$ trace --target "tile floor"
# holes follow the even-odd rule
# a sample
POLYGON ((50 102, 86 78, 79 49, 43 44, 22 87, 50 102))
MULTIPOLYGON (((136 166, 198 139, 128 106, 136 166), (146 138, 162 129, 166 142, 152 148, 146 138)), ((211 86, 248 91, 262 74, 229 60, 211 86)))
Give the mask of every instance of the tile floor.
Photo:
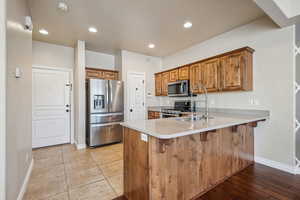
POLYGON ((110 200, 123 194, 123 144, 117 144, 93 149, 77 150, 74 145, 69 144, 43 148, 33 150, 34 165, 25 196, 23 200, 110 200))

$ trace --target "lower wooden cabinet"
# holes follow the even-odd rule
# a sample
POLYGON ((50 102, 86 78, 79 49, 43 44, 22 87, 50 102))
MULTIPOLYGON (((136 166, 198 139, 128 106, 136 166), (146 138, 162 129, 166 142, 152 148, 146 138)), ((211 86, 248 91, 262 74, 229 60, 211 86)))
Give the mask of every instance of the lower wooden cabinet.
POLYGON ((100 79, 111 80, 117 80, 119 79, 118 74, 119 74, 118 71, 106 70, 90 68, 86 68, 86 79, 96 78, 100 79))
POLYGON ((154 111, 148 111, 148 119, 159 119, 160 117, 160 112, 154 111))

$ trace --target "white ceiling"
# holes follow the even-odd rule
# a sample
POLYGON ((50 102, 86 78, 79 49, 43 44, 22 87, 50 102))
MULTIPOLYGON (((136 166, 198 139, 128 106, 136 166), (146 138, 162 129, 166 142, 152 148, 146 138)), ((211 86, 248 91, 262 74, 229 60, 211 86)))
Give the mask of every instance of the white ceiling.
POLYGON ((265 15, 263 12, 252 0, 67 0, 70 8, 69 12, 63 13, 57 9, 58 0, 29 0, 34 24, 33 39, 41 41, 70 46, 74 46, 76 40, 84 40, 88 49, 105 53, 114 54, 118 49, 123 49, 155 56, 166 56, 227 31, 256 19, 265 15), (99 32, 95 35, 88 32, 88 26, 94 26, 98 28, 99 32), (190 29, 183 29, 183 24, 186 20, 193 22, 193 27, 190 29), (49 35, 45 36, 38 33, 39 28, 44 28, 49 31, 49 35), (154 43, 157 47, 151 50, 147 47, 149 43, 154 43))

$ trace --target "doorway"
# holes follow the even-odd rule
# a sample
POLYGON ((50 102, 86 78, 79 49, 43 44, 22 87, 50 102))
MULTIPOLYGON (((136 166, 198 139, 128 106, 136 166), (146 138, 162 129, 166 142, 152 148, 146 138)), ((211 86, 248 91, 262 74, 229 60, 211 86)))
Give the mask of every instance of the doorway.
POLYGON ((127 84, 127 90, 128 98, 127 96, 128 102, 128 108, 129 115, 128 113, 129 120, 141 120, 145 119, 145 73, 139 72, 128 72, 127 77, 128 86, 127 84))
POLYGON ((33 67, 32 76, 32 104, 33 102, 32 111, 32 147, 37 148, 67 143, 71 143, 72 107, 72 71, 65 69, 41 67, 33 67))

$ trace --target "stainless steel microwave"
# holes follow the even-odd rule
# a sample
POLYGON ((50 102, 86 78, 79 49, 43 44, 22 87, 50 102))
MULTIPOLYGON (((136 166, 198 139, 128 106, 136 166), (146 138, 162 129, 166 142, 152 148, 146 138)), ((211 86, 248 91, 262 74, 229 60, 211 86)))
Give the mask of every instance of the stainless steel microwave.
POLYGON ((181 81, 170 83, 168 85, 168 96, 173 97, 180 97, 189 96, 189 81, 187 80, 183 80, 181 81))

